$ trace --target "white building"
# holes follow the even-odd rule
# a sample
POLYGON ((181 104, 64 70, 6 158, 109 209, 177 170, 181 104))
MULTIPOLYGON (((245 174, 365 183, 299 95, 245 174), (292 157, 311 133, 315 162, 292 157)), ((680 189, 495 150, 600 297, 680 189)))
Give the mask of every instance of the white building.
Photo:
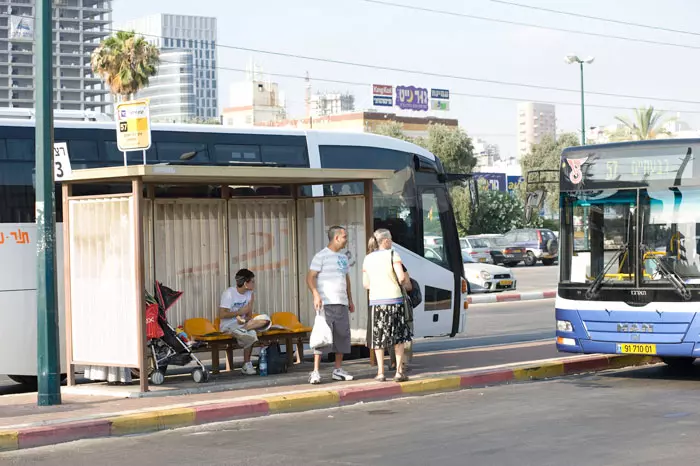
POLYGON ((149 107, 151 119, 155 122, 188 123, 196 116, 196 96, 194 84, 194 78, 195 72, 193 64, 192 54, 189 50, 171 49, 164 49, 160 55, 161 63, 158 68, 158 74, 149 79, 149 85, 138 93, 137 98, 150 98, 149 107))
POLYGON ((518 104, 518 120, 517 124, 518 144, 518 157, 520 158, 529 153, 533 144, 540 143, 544 135, 556 136, 556 114, 554 105, 532 102, 522 102, 518 104))
POLYGON ((245 81, 234 83, 230 86, 229 106, 225 108, 222 113, 223 124, 237 127, 258 125, 279 122, 286 119, 286 105, 284 93, 279 90, 278 84, 263 76, 262 69, 251 63, 248 67, 245 81))
MULTIPOLYGON (((122 30, 132 30, 143 35, 145 39, 157 46, 164 52, 170 49, 191 52, 192 58, 195 117, 202 118, 215 118, 219 116, 218 105, 217 51, 216 47, 217 37, 217 19, 213 17, 161 14, 157 14, 130 21, 118 27, 122 30)), ((188 101, 189 96, 180 96, 180 102, 188 101)), ((162 90, 166 92, 171 92, 172 88, 162 90)), ((185 86, 184 93, 190 92, 185 86)))
POLYGON ((473 138, 472 143, 474 148, 473 153, 477 161, 474 171, 487 171, 495 167, 498 162, 500 162, 500 151, 498 145, 489 143, 481 138, 473 138))
MULTIPOLYGON (((112 21, 112 0, 63 0, 53 2, 53 18, 54 108, 61 110, 98 112, 110 113, 111 99, 101 78, 92 74, 90 62, 90 54, 110 32, 112 21)), ((36 13, 35 0, 0 0, 0 107, 29 109, 34 107, 36 84, 34 74, 36 49, 33 41, 37 36, 35 17, 36 13)))

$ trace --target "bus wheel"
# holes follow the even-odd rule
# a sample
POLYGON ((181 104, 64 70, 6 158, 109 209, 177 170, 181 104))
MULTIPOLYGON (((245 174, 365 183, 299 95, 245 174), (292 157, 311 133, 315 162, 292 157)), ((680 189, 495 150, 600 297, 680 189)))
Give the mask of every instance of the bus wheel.
POLYGON ((527 266, 532 266, 536 265, 537 261, 537 259, 533 252, 529 251, 528 251, 524 260, 524 264, 527 266))
POLYGON ((694 362, 696 358, 688 357, 665 357, 661 360, 672 369, 679 369, 687 370, 693 367, 694 362))

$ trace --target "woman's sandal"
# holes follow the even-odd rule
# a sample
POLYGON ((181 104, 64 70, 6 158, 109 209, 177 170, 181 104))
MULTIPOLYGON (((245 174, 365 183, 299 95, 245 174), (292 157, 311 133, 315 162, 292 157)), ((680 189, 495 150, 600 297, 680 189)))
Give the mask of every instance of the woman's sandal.
POLYGON ((394 378, 394 382, 404 382, 409 380, 408 376, 404 374, 400 373, 397 373, 394 378))
POLYGON ((377 375, 374 379, 375 381, 380 382, 385 382, 386 380, 386 379, 385 375, 381 374, 383 375, 377 375))

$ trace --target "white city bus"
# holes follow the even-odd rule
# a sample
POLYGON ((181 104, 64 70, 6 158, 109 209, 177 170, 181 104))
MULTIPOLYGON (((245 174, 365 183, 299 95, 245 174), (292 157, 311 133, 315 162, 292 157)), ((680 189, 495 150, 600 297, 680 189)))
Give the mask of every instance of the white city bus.
MULTIPOLYGON (((188 163, 215 164, 252 164, 268 166, 393 169, 396 175, 392 179, 373 183, 373 226, 389 228, 410 273, 421 285, 424 301, 415 312, 415 337, 454 335, 464 330, 467 286, 463 274, 458 233, 442 165, 432 153, 407 142, 370 134, 252 128, 241 129, 209 125, 153 124, 151 148, 146 153, 147 163, 178 163, 184 153, 192 159, 188 163), (424 236, 442 236, 440 260, 424 258, 424 236)), ((189 248, 196 252, 184 264, 151 265, 145 276, 184 291, 183 299, 167 316, 176 326, 189 316, 188 306, 211 306, 214 313, 216 302, 188 302, 204 287, 211 287, 209 295, 219 294, 237 268, 249 267, 258 275, 260 305, 270 312, 295 310, 303 322, 310 323, 312 307, 302 279, 313 253, 324 246, 324 237, 313 238, 306 244, 295 244, 298 229, 314 227, 316 232, 333 224, 334 211, 355 212, 349 228, 352 278, 355 297, 364 295, 361 285, 361 263, 366 247, 364 206, 356 195, 363 193, 363 185, 348 184, 310 187, 294 197, 282 187, 234 187, 231 196, 251 196, 250 211, 241 214, 241 231, 221 232, 200 212, 192 213, 187 205, 177 206, 168 200, 168 187, 156 191, 153 212, 169 231, 161 235, 151 232, 150 240, 156 244, 156 254, 168 255, 168 248, 189 248), (239 254, 222 268, 210 246, 217 241, 203 240, 228 233, 239 254), (178 230, 177 215, 202 215, 202 231, 196 232, 178 230), (285 209, 307 209, 306 221, 290 227, 285 209), (282 290, 265 290, 265 282, 278 283, 280 278, 288 280, 282 290), (254 226, 256 233, 245 233, 254 226)), ((6 356, 0 359, 0 373, 20 383, 36 383, 36 244, 34 180, 34 120, 7 119, 0 121, 0 319, 6 356)), ((55 142, 66 142, 72 170, 123 164, 123 153, 118 150, 114 122, 55 121, 55 142)), ((58 184, 56 191, 58 301, 60 313, 61 361, 65 368, 63 314, 62 207, 58 184)), ((360 302, 352 323, 354 345, 364 345, 367 303, 360 302)), ((221 199, 221 191, 191 192, 193 199, 221 199)), ((142 163, 142 153, 128 153, 128 164, 142 163)))

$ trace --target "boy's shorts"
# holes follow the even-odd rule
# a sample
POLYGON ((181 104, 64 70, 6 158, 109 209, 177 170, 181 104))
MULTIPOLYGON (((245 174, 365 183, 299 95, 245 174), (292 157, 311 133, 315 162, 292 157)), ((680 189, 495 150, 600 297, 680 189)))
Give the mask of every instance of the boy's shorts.
POLYGON ((264 320, 268 322, 267 326, 254 330, 247 330, 244 328, 244 324, 240 324, 235 318, 230 319, 222 323, 220 327, 220 331, 226 333, 230 333, 237 341, 240 346, 246 349, 255 344, 258 340, 257 332, 263 332, 269 329, 271 325, 271 320, 269 316, 262 314, 254 317, 252 320, 264 320))

